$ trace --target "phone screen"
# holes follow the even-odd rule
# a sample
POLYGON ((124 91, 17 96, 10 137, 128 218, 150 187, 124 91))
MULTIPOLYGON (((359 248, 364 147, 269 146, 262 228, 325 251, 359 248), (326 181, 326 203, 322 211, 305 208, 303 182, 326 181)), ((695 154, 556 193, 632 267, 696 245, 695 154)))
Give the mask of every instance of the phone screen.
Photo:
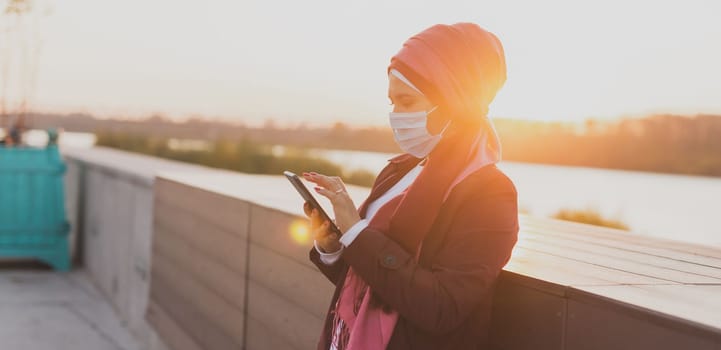
POLYGON ((330 218, 312 194, 303 183, 297 175, 289 171, 284 171, 284 174, 291 183, 296 189, 305 201, 309 202, 312 208, 316 208, 319 212, 323 220, 328 220, 330 223, 330 228, 334 233, 335 231, 338 235, 342 235, 340 231, 335 224, 330 218))

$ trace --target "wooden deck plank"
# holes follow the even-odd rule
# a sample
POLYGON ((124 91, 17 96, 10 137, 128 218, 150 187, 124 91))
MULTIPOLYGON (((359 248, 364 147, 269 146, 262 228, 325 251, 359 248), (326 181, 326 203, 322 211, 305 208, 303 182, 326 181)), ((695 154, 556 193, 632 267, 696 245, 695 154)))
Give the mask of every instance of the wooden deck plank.
MULTIPOLYGON (((324 318, 309 312, 297 305, 254 281, 248 280, 249 291, 248 308, 247 318, 255 320, 275 332, 275 336, 282 339, 284 343, 292 344, 298 349, 312 349, 317 345, 317 341, 322 329, 324 318)), ((264 335, 249 333, 247 342, 250 344, 258 342, 252 338, 264 335)))
POLYGON ((161 228, 156 228, 155 235, 158 238, 154 241, 153 250, 156 256, 160 255, 171 263, 177 268, 188 274, 199 283, 216 293, 239 309, 244 309, 245 288, 243 276, 221 264, 201 254, 181 238, 169 233, 161 228))
POLYGON ((166 257, 154 251, 153 256, 152 273, 151 300, 156 303, 173 316, 176 322, 182 326, 189 334, 193 334, 194 330, 201 327, 206 330, 199 331, 194 337, 203 345, 211 349, 240 348, 243 343, 243 336, 244 310, 238 307, 201 283, 186 271, 182 270, 166 257), (209 346, 210 342, 218 345, 221 340, 227 344, 223 346, 209 346), (181 311, 187 308, 183 313, 175 313, 176 309, 181 311), (210 336, 208 332, 214 333, 210 336))
MULTIPOLYGON (((188 290, 184 286, 165 279, 163 275, 156 272, 153 276, 153 281, 150 292, 151 303, 155 303, 162 308, 175 323, 192 339, 204 349, 212 350, 231 349, 242 349, 242 340, 238 332, 234 332, 235 336, 227 334, 217 323, 226 321, 226 317, 218 314, 214 298, 204 299, 205 295, 194 292, 198 289, 203 289, 200 285, 194 286, 192 290, 188 290), (208 313, 207 309, 216 309, 208 313), (194 302, 200 300, 204 301, 202 303, 194 302)), ((231 325, 242 325, 243 319, 236 319, 231 325)), ((168 343, 173 343, 171 339, 163 339, 168 343)))
POLYGON ((295 261, 312 269, 316 269, 315 265, 308 259, 308 251, 312 244, 312 239, 309 235, 298 237, 301 240, 296 240, 291 233, 291 229, 292 223, 296 222, 304 224, 307 223, 307 218, 300 218, 280 211, 252 205, 251 212, 252 219, 250 223, 250 240, 252 244, 257 244, 295 261))
POLYGON ((164 342, 166 342, 170 349, 177 350, 204 350, 201 346, 179 326, 173 318, 156 303, 150 302, 147 309, 146 318, 148 321, 155 329, 164 342))
POLYGON ((329 303, 332 298, 335 286, 321 274, 315 266, 311 268, 276 252, 256 244, 251 244, 250 254, 249 275, 250 280, 254 281, 311 313, 319 318, 324 319, 329 303))
POLYGON ((574 286, 573 289, 595 294, 627 304, 633 307, 641 307, 656 313, 666 315, 685 322, 694 322, 716 332, 721 335, 721 284, 717 285, 634 285, 612 286, 574 286))
MULTIPOLYGON (((542 217, 531 217, 524 215, 519 215, 521 227, 535 227, 541 229, 551 229, 555 231, 572 234, 583 234, 601 238, 610 238, 616 241, 625 242, 629 244, 637 244, 646 247, 653 247, 681 253, 687 253, 692 252, 696 256, 712 258, 717 261, 721 259, 721 245, 705 245, 697 243, 686 242, 681 239, 675 240, 640 233, 581 223, 542 217)), ((683 237, 683 233, 679 233, 679 237, 683 237)))
POLYGON ((247 327, 248 337, 244 349, 251 350, 262 350, 266 349, 279 350, 303 350, 308 349, 300 347, 296 344, 289 343, 282 337, 278 336, 278 330, 274 328, 268 327, 261 322, 249 316, 246 321, 248 325, 247 327))
POLYGON ((609 268, 617 270, 677 283, 721 283, 721 278, 716 278, 694 273, 690 273, 666 267, 660 267, 652 263, 649 258, 644 262, 626 258, 622 255, 618 255, 614 256, 601 254, 600 250, 595 251, 584 249, 585 247, 575 244, 562 245, 557 242, 545 242, 539 239, 522 239, 516 245, 525 248, 529 250, 543 252, 576 261, 609 268))
POLYGON ((160 230, 184 240, 200 253, 207 257, 233 270, 242 277, 246 272, 246 261, 245 254, 247 237, 243 237, 216 226, 204 219, 182 209, 175 207, 161 199, 156 199, 155 204, 154 226, 156 230, 160 230))
POLYGON ((215 226, 227 232, 239 235, 241 237, 245 238, 248 232, 249 212, 250 204, 232 197, 227 196, 217 192, 208 191, 195 187, 188 186, 168 179, 158 178, 154 187, 155 199, 161 199, 164 203, 171 204, 176 208, 185 209, 185 212, 191 213, 211 225, 215 226))
POLYGON ((571 240, 527 231, 522 233, 521 242, 536 247, 541 248, 545 245, 552 245, 556 247, 578 251, 613 259, 627 260, 633 262, 645 265, 650 265, 662 268, 721 280, 721 268, 693 263, 653 254, 649 254, 642 252, 619 249, 615 247, 610 247, 581 240, 571 240))
POLYGON ((665 280, 636 274, 578 261, 543 252, 530 250, 518 245, 514 248, 511 260, 504 268, 504 270, 523 275, 561 286, 590 285, 644 284, 662 284, 675 283, 665 280))
POLYGON ((567 222, 537 218, 523 218, 521 224, 521 232, 536 233, 560 238, 587 242, 609 247, 614 247, 622 250, 650 254, 701 265, 721 268, 721 248, 703 246, 638 235, 633 233, 567 222))
POLYGON ((564 334, 565 307, 566 301, 565 297, 544 292, 535 288, 530 288, 520 285, 510 278, 508 272, 503 272, 498 282, 494 296, 490 334, 491 349, 562 349, 564 334))
POLYGON ((558 349, 573 350, 604 350, 608 349, 619 350, 639 350, 643 349, 664 350, 692 349, 697 350, 718 350, 721 339, 717 333, 705 331, 682 322, 674 321, 630 307, 620 307, 612 302, 586 299, 582 301, 571 297, 567 302, 567 312, 568 318, 566 323, 564 347, 558 349))

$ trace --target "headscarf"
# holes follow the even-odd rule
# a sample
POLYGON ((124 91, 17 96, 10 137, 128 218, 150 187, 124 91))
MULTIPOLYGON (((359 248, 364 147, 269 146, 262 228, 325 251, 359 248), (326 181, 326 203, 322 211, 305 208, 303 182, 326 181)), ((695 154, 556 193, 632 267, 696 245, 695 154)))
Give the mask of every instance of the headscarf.
POLYGON ((433 224, 442 204, 456 185, 467 176, 482 167, 501 161, 501 148, 499 138, 488 116, 489 105, 506 80, 506 69, 504 51, 499 39, 493 34, 472 23, 457 23, 452 25, 437 24, 415 35, 406 41, 401 49, 392 59, 387 71, 397 70, 424 94, 437 108, 436 112, 450 119, 451 123, 442 139, 430 153, 424 169, 412 184, 396 209, 385 232, 413 255, 433 224))
MULTIPOLYGON (((400 245, 418 261, 422 242, 430 230, 442 205, 454 187, 468 175, 485 166, 498 162, 501 157, 501 147, 496 131, 487 115, 489 105, 506 80, 506 69, 503 48, 495 35, 472 23, 458 23, 451 25, 435 25, 411 37, 392 59, 387 71, 397 70, 409 85, 417 89, 438 107, 437 111, 452 121, 441 140, 431 152, 423 169, 415 180, 404 192, 381 207, 368 225, 385 234, 400 245)), ((334 310, 331 336, 341 329, 333 345, 338 349, 384 349, 387 345, 400 315, 385 304, 382 310, 376 306, 382 303, 377 295, 350 267, 334 310)), ((363 216, 371 200, 378 197, 380 193, 372 193, 359 209, 363 216)), ((394 162, 409 158, 407 154, 390 160, 394 162)))

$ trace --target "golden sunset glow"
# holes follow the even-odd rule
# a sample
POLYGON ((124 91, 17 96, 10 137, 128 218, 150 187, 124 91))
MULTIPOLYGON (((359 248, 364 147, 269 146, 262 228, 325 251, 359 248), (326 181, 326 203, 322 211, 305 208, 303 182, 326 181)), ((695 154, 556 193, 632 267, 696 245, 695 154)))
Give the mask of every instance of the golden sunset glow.
POLYGON ((306 220, 295 220, 290 224, 289 228, 289 232, 292 240, 296 243, 301 245, 305 245, 311 241, 310 233, 310 229, 306 220))
MULTIPOLYGON (((386 69, 390 58, 408 37, 434 23, 472 21, 498 34, 503 44, 508 66, 508 79, 491 106, 491 117, 576 121, 588 118, 613 118, 629 114, 721 112, 717 93, 721 90, 721 29, 715 15, 721 12, 721 2, 694 0, 681 2, 615 1, 584 3, 563 0, 522 2, 457 0, 419 5, 414 1, 301 2, 209 0, 205 2, 139 1, 43 0, 41 12, 20 36, 37 38, 25 41, 38 63, 34 69, 33 108, 52 112, 88 112, 104 116, 143 117, 158 112, 179 120, 194 115, 240 120, 249 124, 261 124, 268 118, 280 123, 317 125, 340 121, 350 124, 387 126, 386 69)), ((9 71, 22 72, 23 56, 10 59, 9 71)))

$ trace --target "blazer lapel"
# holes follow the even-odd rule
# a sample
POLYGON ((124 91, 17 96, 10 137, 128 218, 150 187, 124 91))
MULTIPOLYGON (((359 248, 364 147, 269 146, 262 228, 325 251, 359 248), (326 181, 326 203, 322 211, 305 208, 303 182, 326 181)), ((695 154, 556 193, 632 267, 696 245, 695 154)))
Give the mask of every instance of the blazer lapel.
POLYGON ((359 215, 365 219, 368 206, 376 199, 386 192, 402 178, 406 174, 422 160, 409 155, 411 154, 404 153, 389 160, 389 164, 379 173, 377 180, 372 189, 367 199, 363 202, 359 208, 359 215))

